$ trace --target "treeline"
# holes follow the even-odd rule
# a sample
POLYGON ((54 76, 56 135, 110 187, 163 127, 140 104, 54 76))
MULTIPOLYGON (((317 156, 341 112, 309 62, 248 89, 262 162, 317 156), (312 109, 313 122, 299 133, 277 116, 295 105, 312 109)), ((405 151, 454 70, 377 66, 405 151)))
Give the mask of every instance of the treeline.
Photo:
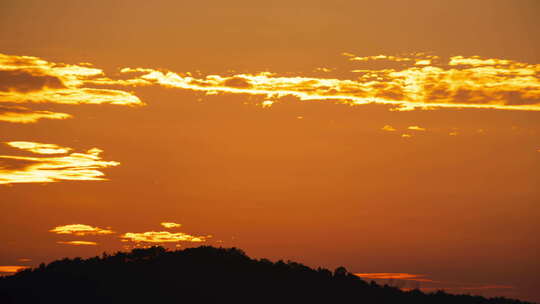
POLYGON ((525 304, 526 302, 503 298, 488 298, 466 295, 454 295, 443 292, 425 293, 418 290, 404 291, 391 286, 368 283, 340 267, 333 272, 323 268, 313 269, 295 262, 272 262, 266 259, 250 259, 241 249, 205 246, 175 251, 169 251, 161 247, 141 249, 86 259, 77 258, 57 260, 47 265, 41 264, 38 268, 24 270, 12 276, 0 278, 0 303, 216 303, 355 303, 378 304, 394 303, 472 304, 525 304))

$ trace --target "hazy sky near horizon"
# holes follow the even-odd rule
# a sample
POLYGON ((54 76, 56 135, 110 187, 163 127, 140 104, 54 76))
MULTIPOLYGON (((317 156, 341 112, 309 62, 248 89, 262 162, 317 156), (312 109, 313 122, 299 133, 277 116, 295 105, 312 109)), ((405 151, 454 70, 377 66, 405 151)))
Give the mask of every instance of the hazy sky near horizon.
POLYGON ((87 256, 159 243, 169 248, 209 245, 240 247, 252 256, 294 260, 313 266, 335 267, 340 265, 367 278, 404 280, 405 287, 445 288, 451 291, 539 301, 540 174, 540 2, 534 0, 490 1, 203 1, 67 1, 7 0, 0 4, 0 273, 11 273, 18 266, 32 266, 66 256, 87 256))

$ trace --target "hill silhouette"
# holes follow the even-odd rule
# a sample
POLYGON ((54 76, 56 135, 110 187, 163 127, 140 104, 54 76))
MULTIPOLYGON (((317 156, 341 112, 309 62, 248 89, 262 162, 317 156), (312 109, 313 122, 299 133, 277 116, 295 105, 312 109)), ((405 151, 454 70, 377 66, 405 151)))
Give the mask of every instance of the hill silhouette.
POLYGON ((433 293, 424 293, 418 290, 404 291, 394 287, 368 283, 340 267, 333 272, 323 268, 313 269, 295 262, 272 262, 266 259, 251 259, 241 249, 203 246, 196 248, 172 251, 159 247, 140 249, 85 259, 78 258, 57 260, 47 265, 41 264, 38 268, 24 270, 11 276, 0 278, 0 303, 207 303, 355 303, 384 304, 388 303, 479 304, 525 304, 526 302, 503 298, 488 298, 465 295, 453 295, 440 291, 433 293))

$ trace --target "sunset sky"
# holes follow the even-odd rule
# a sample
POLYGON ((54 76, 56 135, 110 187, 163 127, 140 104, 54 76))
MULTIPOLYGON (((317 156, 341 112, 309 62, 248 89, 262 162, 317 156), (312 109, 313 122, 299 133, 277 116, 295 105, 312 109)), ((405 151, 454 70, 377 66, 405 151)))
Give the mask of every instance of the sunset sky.
POLYGON ((0 8, 0 275, 63 257, 89 256, 159 244, 171 249, 205 245, 243 248, 252 257, 301 261, 308 266, 334 268, 341 265, 364 278, 401 287, 507 297, 540 302, 540 109, 540 0, 289 1, 133 1, 2 0, 0 8))

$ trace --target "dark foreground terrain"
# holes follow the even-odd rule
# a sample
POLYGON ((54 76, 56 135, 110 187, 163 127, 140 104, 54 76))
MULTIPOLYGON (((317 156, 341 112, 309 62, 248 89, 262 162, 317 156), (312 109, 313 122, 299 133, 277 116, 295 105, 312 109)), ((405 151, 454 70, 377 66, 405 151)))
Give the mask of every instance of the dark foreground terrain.
POLYGON ((272 262, 266 259, 254 260, 245 255, 243 251, 234 248, 226 249, 206 246, 175 251, 168 251, 161 247, 154 247, 147 249, 136 249, 128 253, 123 252, 86 259, 79 258, 58 260, 31 270, 25 270, 14 275, 0 279, 0 303, 208 303, 393 303, 402 304, 411 303, 508 304, 527 303, 503 298, 486 299, 482 297, 463 295, 451 295, 441 291, 427 294, 416 290, 405 292, 393 287, 368 283, 340 268, 332 272, 320 268, 316 270, 294 262, 272 262))

